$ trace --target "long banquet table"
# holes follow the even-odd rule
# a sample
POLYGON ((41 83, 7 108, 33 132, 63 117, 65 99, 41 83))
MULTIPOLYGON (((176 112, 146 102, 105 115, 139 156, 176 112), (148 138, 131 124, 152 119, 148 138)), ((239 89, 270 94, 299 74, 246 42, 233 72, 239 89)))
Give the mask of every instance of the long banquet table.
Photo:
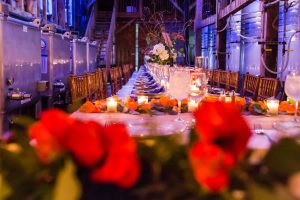
MULTIPOLYGON (((194 123, 193 113, 185 113, 180 116, 185 120, 185 123, 179 123, 174 121, 178 116, 168 115, 153 116, 142 114, 144 115, 134 115, 122 113, 82 113, 78 111, 70 115, 77 119, 89 121, 90 120, 98 122, 104 125, 108 123, 122 123, 126 124, 130 135, 140 137, 152 135, 167 135, 177 133, 182 134, 185 139, 194 123)), ((280 121, 288 121, 293 119, 293 117, 288 115, 281 115, 269 117, 265 116, 243 115, 248 123, 250 128, 253 129, 254 124, 260 124, 263 130, 271 139, 275 141, 287 134, 278 131, 273 128, 274 123, 280 121)), ((261 135, 257 134, 253 131, 253 134, 250 140, 249 139, 248 147, 252 149, 265 149, 269 148, 271 144, 269 140, 265 135, 261 135)), ((123 86, 121 90, 117 93, 118 97, 124 100, 128 94, 130 94, 138 74, 136 71, 132 76, 127 84, 123 86)))

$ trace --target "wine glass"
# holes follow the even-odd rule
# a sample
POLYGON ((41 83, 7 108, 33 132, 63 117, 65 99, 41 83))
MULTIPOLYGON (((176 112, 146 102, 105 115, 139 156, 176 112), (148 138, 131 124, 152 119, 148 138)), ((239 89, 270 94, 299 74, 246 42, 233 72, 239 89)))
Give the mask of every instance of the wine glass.
POLYGON ((190 95, 190 99, 195 101, 196 102, 200 102, 206 95, 208 91, 207 84, 207 77, 205 73, 203 72, 197 72, 191 74, 191 78, 190 95))
POLYGON ((184 122, 184 120, 180 118, 181 110, 181 101, 186 98, 188 98, 190 89, 190 71, 183 68, 170 68, 169 92, 170 96, 177 99, 178 101, 178 118, 174 121, 180 122, 184 122))
POLYGON ((295 108, 296 108, 294 116, 295 121, 299 121, 297 120, 298 104, 298 103, 300 99, 300 74, 296 70, 292 70, 287 76, 286 78, 285 87, 285 92, 287 96, 295 100, 295 108))

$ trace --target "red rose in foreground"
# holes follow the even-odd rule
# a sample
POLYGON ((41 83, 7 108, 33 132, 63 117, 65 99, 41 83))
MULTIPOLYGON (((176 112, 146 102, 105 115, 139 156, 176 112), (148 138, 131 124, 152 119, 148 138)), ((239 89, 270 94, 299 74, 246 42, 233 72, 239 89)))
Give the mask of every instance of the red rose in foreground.
POLYGON ((248 140, 251 134, 251 132, 246 122, 237 108, 234 104, 229 104, 218 102, 213 103, 211 102, 206 102, 195 112, 196 124, 196 130, 198 133, 201 141, 214 143, 221 147, 224 151, 234 156, 235 162, 242 158, 246 150, 248 140))
POLYGON ((49 164, 62 150, 61 146, 60 145, 56 139, 48 130, 42 123, 36 123, 30 128, 29 132, 29 136, 31 140, 30 142, 32 146, 34 146, 37 152, 37 155, 41 162, 45 164, 49 164))
POLYGON ((58 140, 63 143, 65 140, 66 133, 67 133, 71 132, 68 130, 75 124, 76 120, 69 117, 69 115, 58 109, 51 109, 42 113, 39 124, 40 123, 43 124, 44 127, 58 140))
POLYGON ((91 179, 96 182, 103 183, 111 183, 126 188, 133 186, 139 177, 140 169, 140 165, 137 154, 137 149, 135 140, 129 136, 125 125, 115 124, 104 128, 99 124, 95 122, 85 122, 73 119, 61 111, 53 109, 43 113, 40 121, 33 125, 29 130, 32 146, 34 146, 37 152, 39 159, 44 163, 49 164, 60 152, 65 151, 71 153, 81 166, 92 168, 98 164, 102 164, 97 169, 92 172, 91 179))
POLYGON ((104 131, 102 126, 95 122, 85 122, 77 121, 75 125, 70 128, 70 132, 65 139, 65 148, 71 152, 74 156, 76 160, 80 162, 83 166, 90 167, 98 163, 103 156, 105 151, 104 146, 105 140, 104 142, 100 134, 104 131))
POLYGON ((192 168, 194 172, 195 178, 198 183, 207 190, 214 192, 219 192, 227 187, 229 182, 228 174, 228 170, 233 166, 233 157, 225 153, 217 145, 211 144, 206 143, 196 142, 193 146, 189 153, 189 160, 192 168))
POLYGON ((140 170, 140 165, 136 151, 136 144, 133 138, 129 137, 125 126, 120 124, 114 124, 105 128, 105 135, 104 135, 107 147, 107 153, 106 157, 102 166, 101 166, 92 173, 91 177, 93 181, 98 182, 115 183, 121 187, 128 188, 134 185, 137 180, 139 176, 140 170))
POLYGON ((199 140, 192 147, 189 153, 189 160, 195 176, 195 178, 199 184, 207 190, 213 192, 219 192, 225 189, 229 183, 229 172, 240 158, 241 159, 246 150, 248 140, 251 134, 250 130, 247 124, 238 109, 234 104, 230 104, 218 102, 204 102, 195 113, 196 123, 196 130, 199 136, 199 140))

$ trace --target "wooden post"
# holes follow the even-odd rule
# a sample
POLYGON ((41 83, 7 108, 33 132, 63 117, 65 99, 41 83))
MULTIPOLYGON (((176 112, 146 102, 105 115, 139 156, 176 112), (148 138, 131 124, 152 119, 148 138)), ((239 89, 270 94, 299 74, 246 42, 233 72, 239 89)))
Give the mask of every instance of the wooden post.
MULTIPOLYGON (((185 51, 186 61, 189 65, 190 64, 189 53, 189 30, 190 29, 186 28, 185 33, 185 51)), ((190 16, 189 17, 189 12, 190 0, 184 0, 184 24, 187 24, 189 20, 190 16)))
POLYGON ((143 17, 143 0, 139 0, 139 13, 140 17, 143 17))
POLYGON ((220 2, 217 0, 216 1, 216 41, 216 60, 217 58, 216 67, 219 69, 226 70, 226 30, 221 32, 218 32, 218 30, 224 29, 227 23, 225 19, 220 20, 219 14, 221 9, 221 2, 220 2))
POLYGON ((46 4, 46 0, 42 0, 43 8, 43 19, 46 20, 47 20, 47 11, 46 8, 47 10, 46 4))
POLYGON ((200 23, 202 19, 202 15, 203 9, 202 10, 203 4, 203 0, 196 0, 196 13, 194 22, 195 40, 195 56, 201 56, 201 44, 202 46, 201 37, 201 27, 199 25, 199 21, 200 23))
MULTIPOLYGON (((274 26, 274 24, 278 24, 279 23, 273 20, 278 20, 279 10, 279 3, 276 4, 271 6, 265 9, 265 11, 262 18, 263 22, 262 28, 264 32, 263 33, 263 38, 265 43, 262 47, 263 58, 266 65, 269 68, 273 71, 277 72, 277 67, 278 45, 278 26, 274 26)), ((267 77, 272 77, 276 78, 278 76, 276 75, 271 73, 264 69, 263 65, 261 65, 261 69, 262 75, 264 75, 267 77)))
POLYGON ((57 24, 58 22, 58 11, 57 6, 58 0, 52 0, 52 16, 53 22, 57 24))
POLYGON ((64 28, 65 28, 65 5, 64 0, 57 0, 57 12, 58 10, 57 16, 58 20, 58 24, 64 28))

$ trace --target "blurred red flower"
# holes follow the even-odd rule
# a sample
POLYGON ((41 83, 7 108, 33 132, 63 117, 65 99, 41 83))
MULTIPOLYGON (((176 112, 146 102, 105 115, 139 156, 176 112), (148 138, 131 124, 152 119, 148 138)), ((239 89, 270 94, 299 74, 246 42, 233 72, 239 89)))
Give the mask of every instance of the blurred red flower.
POLYGON ((116 183, 118 185, 125 188, 128 188, 134 185, 138 178, 140 173, 140 165, 136 151, 137 151, 135 140, 128 135, 127 130, 125 126, 120 124, 113 124, 105 128, 105 139, 107 147, 107 154, 105 159, 102 165, 94 171, 91 175, 92 180, 96 182, 116 183))
POLYGON ((75 125, 70 128, 69 133, 65 139, 65 148, 71 152, 74 155, 75 159, 79 161, 82 165, 87 167, 91 167, 97 164, 104 155, 105 151, 105 147, 104 146, 105 142, 101 136, 100 138, 102 132, 104 131, 102 126, 94 121, 86 122, 77 121, 75 125))
POLYGON ((69 130, 76 122, 76 120, 72 118, 69 117, 69 115, 58 109, 50 109, 48 110, 43 112, 41 115, 40 121, 37 123, 41 123, 59 142, 63 143, 65 140, 66 133, 67 133, 71 132, 69 130))
POLYGON ((56 139, 43 124, 39 122, 40 123, 35 123, 30 129, 29 131, 30 143, 36 150, 37 151, 37 155, 40 161, 45 164, 48 164, 53 160, 61 153, 62 149, 62 148, 56 139))
POLYGON ((237 107, 233 104, 229 104, 218 102, 206 102, 195 112, 196 124, 196 130, 198 133, 201 141, 214 143, 221 147, 225 152, 229 153, 234 156, 235 162, 242 158, 247 148, 247 143, 251 133, 247 123, 239 111, 237 107))
POLYGON ((112 183, 120 186, 126 188, 130 187, 135 184, 139 176, 140 170, 140 165, 137 154, 137 149, 135 140, 129 136, 125 125, 117 124, 113 124, 104 128, 99 124, 95 122, 85 122, 70 118, 69 116, 61 111, 55 109, 44 112, 41 117, 41 120, 30 127, 29 132, 32 146, 36 149, 38 158, 44 163, 47 164, 51 162, 56 156, 64 151, 70 152, 78 162, 80 165, 94 169, 97 164, 99 165, 97 169, 92 172, 91 177, 92 181, 104 183, 112 183))
POLYGON ((195 176, 196 181, 205 189, 209 191, 215 192, 219 192, 223 190, 228 186, 229 180, 228 175, 228 171, 233 165, 233 159, 231 155, 226 153, 220 148, 216 145, 208 143, 204 143, 197 141, 192 147, 189 153, 189 160, 195 176))
POLYGON ((248 140, 251 134, 250 130, 247 124, 238 109, 234 104, 230 104, 218 102, 204 102, 195 113, 196 125, 195 127, 199 137, 199 140, 191 147, 189 154, 189 160, 197 182, 207 190, 213 192, 219 192, 225 189, 229 183, 229 172, 233 167, 243 156, 246 150, 248 140))

